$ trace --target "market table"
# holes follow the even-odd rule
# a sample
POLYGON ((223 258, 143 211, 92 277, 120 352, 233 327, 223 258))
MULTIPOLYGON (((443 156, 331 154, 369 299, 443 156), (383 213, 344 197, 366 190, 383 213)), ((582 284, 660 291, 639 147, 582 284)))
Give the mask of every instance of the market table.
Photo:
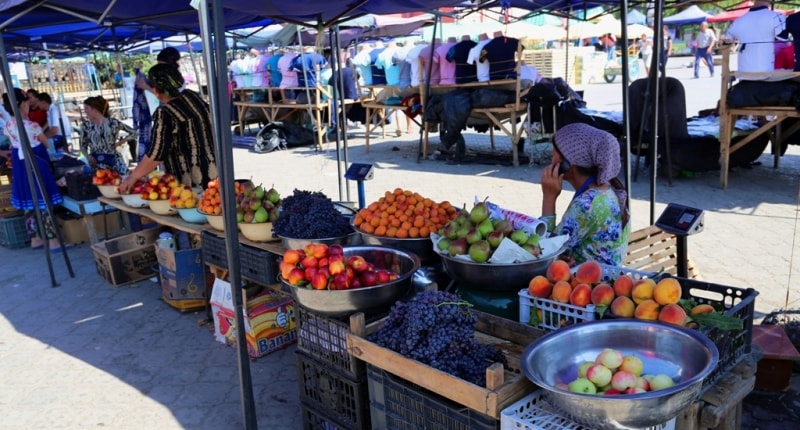
MULTIPOLYGON (((82 200, 77 200, 64 194, 62 206, 66 209, 82 218, 83 222, 91 243, 93 244, 99 241, 94 223, 93 215, 103 213, 103 221, 106 221, 106 206, 112 206, 116 208, 116 206, 108 202, 111 199, 106 199, 102 197, 96 199, 82 200)), ((107 223, 103 222, 105 231, 104 238, 108 240, 108 230, 107 223)))

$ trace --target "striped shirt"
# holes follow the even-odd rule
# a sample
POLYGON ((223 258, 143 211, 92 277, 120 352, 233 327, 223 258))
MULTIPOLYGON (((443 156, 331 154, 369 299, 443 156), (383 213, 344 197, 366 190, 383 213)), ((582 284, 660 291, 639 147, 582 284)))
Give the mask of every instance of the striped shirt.
POLYGON ((177 97, 161 105, 154 113, 150 148, 147 154, 151 159, 163 162, 165 171, 174 175, 183 185, 206 187, 208 181, 218 176, 215 150, 212 136, 211 117, 208 105, 196 92, 186 89, 177 97))

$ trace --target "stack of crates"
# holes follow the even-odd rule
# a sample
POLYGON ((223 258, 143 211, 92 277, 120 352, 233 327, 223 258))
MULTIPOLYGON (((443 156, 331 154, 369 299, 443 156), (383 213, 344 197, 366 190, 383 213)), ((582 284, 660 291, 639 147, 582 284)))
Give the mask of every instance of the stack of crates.
POLYGON ((297 370, 304 429, 350 430, 370 429, 369 398, 365 363, 348 354, 346 338, 351 329, 349 323, 317 314, 296 304, 296 319, 298 327, 298 347, 296 353, 297 370))

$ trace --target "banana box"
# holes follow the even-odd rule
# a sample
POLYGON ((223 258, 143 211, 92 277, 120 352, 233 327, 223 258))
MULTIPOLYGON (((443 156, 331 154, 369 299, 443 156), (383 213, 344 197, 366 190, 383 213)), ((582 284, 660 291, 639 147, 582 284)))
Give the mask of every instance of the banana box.
MULTIPOLYGON (((290 295, 283 292, 268 289, 253 297, 245 297, 243 307, 245 336, 249 357, 257 358, 297 342, 297 333, 294 306, 294 302, 290 295)), ((230 283, 217 278, 214 283, 210 302, 211 306, 215 329, 215 339, 219 342, 226 345, 235 345, 237 338, 235 326, 235 316, 230 283)))

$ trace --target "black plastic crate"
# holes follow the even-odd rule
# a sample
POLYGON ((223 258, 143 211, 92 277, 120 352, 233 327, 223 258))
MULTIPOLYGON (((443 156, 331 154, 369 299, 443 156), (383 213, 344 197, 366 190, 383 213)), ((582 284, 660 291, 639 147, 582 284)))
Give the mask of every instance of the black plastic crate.
POLYGON ((711 328, 701 328, 700 331, 706 335, 717 347, 719 354, 718 366, 704 379, 702 391, 706 390, 714 385, 723 376, 729 371, 747 354, 751 352, 755 299, 759 292, 751 288, 741 288, 719 285, 693 279, 675 277, 680 283, 682 287, 682 299, 690 299, 701 304, 708 304, 722 309, 724 314, 742 320, 743 326, 742 331, 711 328))
POLYGON ((25 223, 25 216, 15 216, 17 217, 0 218, 0 245, 7 248, 13 249, 25 247, 30 242, 30 238, 25 223))
POLYGON ((301 410, 303 421, 303 430, 349 430, 347 426, 339 423, 335 420, 325 416, 316 408, 305 404, 301 402, 301 410))
POLYGON ((500 424, 498 420, 451 401, 381 369, 367 365, 367 378, 369 389, 371 428, 391 430, 419 430, 431 428, 443 430, 497 430, 500 424))
POLYGON ((91 200, 100 196, 101 194, 97 186, 92 183, 92 174, 87 174, 75 172, 70 172, 65 175, 65 180, 67 185, 66 190, 67 195, 79 201, 86 200, 91 200))
POLYGON ((364 379, 366 372, 366 363, 357 359, 348 352, 345 338, 350 331, 349 323, 320 315, 296 304, 295 308, 298 327, 298 349, 310 355, 319 361, 325 363, 355 379, 364 379))
POLYGON ((247 245, 240 244, 239 251, 240 273, 242 277, 263 285, 271 285, 278 282, 278 256, 268 251, 247 245))
POLYGON ((203 261, 207 264, 215 266, 224 269, 228 268, 227 252, 225 239, 216 235, 213 233, 203 230, 201 233, 201 245, 203 261))
POLYGON ((299 396, 302 402, 321 414, 342 425, 344 428, 356 430, 370 428, 369 408, 369 399, 367 381, 363 379, 359 380, 351 378, 339 371, 332 369, 301 351, 295 351, 299 389, 299 396))

